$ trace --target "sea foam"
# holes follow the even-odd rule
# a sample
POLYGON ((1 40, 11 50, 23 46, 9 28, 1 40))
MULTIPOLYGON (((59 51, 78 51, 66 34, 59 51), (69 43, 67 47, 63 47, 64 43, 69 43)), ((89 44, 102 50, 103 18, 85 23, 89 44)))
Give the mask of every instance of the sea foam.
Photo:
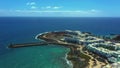
POLYGON ((67 59, 68 54, 67 56, 68 53, 67 52, 65 55, 65 60, 67 64, 68 64, 70 68, 73 68, 73 66, 72 62, 67 59))

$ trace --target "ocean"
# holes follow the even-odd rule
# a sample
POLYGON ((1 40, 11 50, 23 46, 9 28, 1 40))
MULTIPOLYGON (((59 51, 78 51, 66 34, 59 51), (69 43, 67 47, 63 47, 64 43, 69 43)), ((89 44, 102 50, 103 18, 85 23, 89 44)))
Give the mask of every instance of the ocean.
POLYGON ((120 18, 104 17, 82 17, 84 18, 80 17, 0 17, 0 68, 68 68, 72 67, 67 63, 66 56, 66 55, 69 51, 69 49, 64 47, 54 45, 46 46, 28 47, 12 49, 7 48, 7 46, 11 43, 22 43, 33 42, 37 42, 40 40, 36 40, 35 37, 38 34, 44 32, 54 31, 69 30, 77 30, 81 31, 90 32, 97 35, 117 34, 120 34, 120 18))

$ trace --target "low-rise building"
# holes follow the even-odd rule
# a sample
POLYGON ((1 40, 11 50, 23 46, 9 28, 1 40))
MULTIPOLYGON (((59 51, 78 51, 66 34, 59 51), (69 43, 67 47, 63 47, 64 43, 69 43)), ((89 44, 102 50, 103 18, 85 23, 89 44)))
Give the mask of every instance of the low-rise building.
POLYGON ((108 61, 112 62, 116 62, 119 57, 120 60, 120 46, 118 46, 114 43, 109 41, 104 41, 106 40, 90 35, 85 33, 79 32, 75 31, 77 32, 69 31, 68 30, 68 34, 69 34, 73 37, 65 37, 64 40, 65 42, 70 43, 77 44, 81 44, 85 45, 86 48, 90 51, 99 55, 108 59, 108 61))

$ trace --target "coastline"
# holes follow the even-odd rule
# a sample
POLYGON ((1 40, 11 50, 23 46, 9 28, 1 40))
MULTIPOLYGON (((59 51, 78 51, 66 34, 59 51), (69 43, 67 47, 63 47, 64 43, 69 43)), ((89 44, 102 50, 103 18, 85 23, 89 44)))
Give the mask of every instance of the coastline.
MULTIPOLYGON (((70 38, 73 33, 73 35, 76 35, 77 31, 76 32, 76 33, 71 32, 71 31, 67 33, 70 33, 71 35, 67 35, 67 34, 66 32, 62 31, 64 32, 60 31, 62 32, 47 32, 38 34, 35 38, 35 39, 40 40, 46 41, 44 43, 39 45, 40 47, 40 45, 51 44, 55 44, 66 47, 70 49, 70 53, 69 51, 66 55, 65 53, 65 59, 67 64, 72 68, 93 68, 93 67, 97 68, 101 68, 109 64, 107 61, 107 59, 106 59, 101 56, 99 56, 99 55, 89 51, 85 46, 85 44, 77 44, 73 42, 74 43, 69 42, 71 43, 68 42, 68 44, 65 40, 64 42, 63 39, 64 37, 68 37, 70 38)), ((72 39, 68 39, 66 39, 69 41, 72 39)), ((16 47, 19 47, 17 44, 16 47)), ((23 46, 27 46, 25 45, 23 44, 23 46)), ((33 46, 35 46, 34 43, 33 46)), ((74 39, 73 40, 74 42, 74 39)))
POLYGON ((79 49, 75 48, 70 48, 70 53, 69 51, 67 59, 72 62, 73 66, 73 68, 82 68, 80 67, 85 68, 89 67, 88 66, 88 61, 90 60, 86 59, 88 60, 84 59, 87 57, 84 58, 83 56, 85 55, 81 53, 79 49))
POLYGON ((47 33, 37 36, 37 39, 41 39, 48 42, 53 42, 55 44, 61 45, 66 47, 69 48, 70 48, 70 52, 66 54, 68 55, 66 57, 68 61, 66 61, 69 65, 70 63, 69 62, 73 63, 72 64, 72 68, 82 68, 80 67, 85 68, 91 68, 95 67, 100 68, 104 66, 102 65, 107 65, 106 62, 101 62, 97 60, 99 59, 94 60, 93 58, 95 58, 95 56, 88 54, 90 53, 86 54, 85 51, 84 53, 82 49, 84 48, 83 45, 71 44, 63 42, 64 41, 57 40, 59 37, 65 34, 65 32, 52 32, 48 33, 47 31, 47 33))

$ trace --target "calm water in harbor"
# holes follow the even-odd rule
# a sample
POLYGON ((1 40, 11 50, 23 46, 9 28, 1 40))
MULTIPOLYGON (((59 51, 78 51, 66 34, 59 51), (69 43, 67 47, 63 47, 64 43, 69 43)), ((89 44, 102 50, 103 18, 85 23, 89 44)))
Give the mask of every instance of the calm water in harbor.
POLYGON ((65 55, 70 50, 64 47, 63 47, 51 45, 51 46, 34 47, 30 47, 13 49, 9 49, 7 48, 8 44, 13 43, 19 43, 32 42, 36 42, 39 40, 35 40, 35 36, 40 33, 45 32, 51 31, 66 30, 66 29, 73 30, 77 30, 91 32, 95 34, 105 35, 108 34, 120 34, 120 18, 51 18, 43 17, 45 18, 33 17, 22 17, 24 18, 16 17, 6 17, 2 18, 1 16, 0 21, 0 68, 69 68, 69 66, 66 62, 65 57, 65 55))

